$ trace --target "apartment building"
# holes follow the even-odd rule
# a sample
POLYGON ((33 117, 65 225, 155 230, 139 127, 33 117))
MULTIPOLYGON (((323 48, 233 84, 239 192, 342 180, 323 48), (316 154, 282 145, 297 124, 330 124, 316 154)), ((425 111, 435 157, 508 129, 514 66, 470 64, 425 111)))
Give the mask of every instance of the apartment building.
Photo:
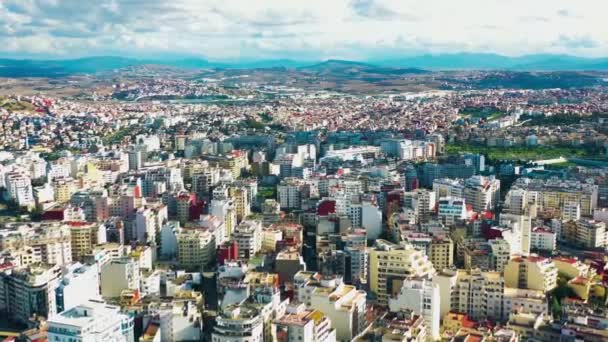
POLYGON ((529 256, 517 256, 511 259, 505 267, 504 271, 505 285, 512 288, 536 290, 546 293, 554 289, 557 285, 557 281, 558 271, 554 263, 551 259, 545 258, 533 254, 529 256))
POLYGON ((401 245, 397 245, 385 240, 377 240, 374 248, 370 252, 369 258, 370 276, 370 290, 377 295, 378 302, 383 305, 388 305, 388 298, 392 295, 396 295, 400 291, 404 279, 411 276, 428 277, 435 275, 435 268, 424 252, 418 250, 409 244, 401 245))

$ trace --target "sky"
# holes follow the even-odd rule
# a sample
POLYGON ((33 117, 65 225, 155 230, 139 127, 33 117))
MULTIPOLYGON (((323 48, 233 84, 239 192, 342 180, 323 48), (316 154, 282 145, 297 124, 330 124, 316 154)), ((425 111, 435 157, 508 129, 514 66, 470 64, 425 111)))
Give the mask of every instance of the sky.
POLYGON ((413 55, 470 52, 475 53, 495 53, 512 56, 528 54, 551 53, 593 57, 608 57, 608 1, 602 0, 284 0, 0 0, 0 57, 41 58, 68 58, 99 55, 138 57, 188 56, 219 60, 247 60, 276 59, 317 60, 335 58, 361 60, 392 58, 402 55, 413 55))

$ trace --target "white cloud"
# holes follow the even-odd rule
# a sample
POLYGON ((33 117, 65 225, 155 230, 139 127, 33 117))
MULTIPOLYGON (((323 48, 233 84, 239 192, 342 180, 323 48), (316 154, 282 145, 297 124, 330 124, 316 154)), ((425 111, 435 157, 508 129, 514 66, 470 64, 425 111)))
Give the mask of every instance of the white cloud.
POLYGON ((20 55, 38 54, 56 56, 78 56, 96 54, 129 54, 141 56, 170 53, 204 56, 213 59, 238 58, 296 58, 318 59, 333 57, 365 59, 371 56, 447 52, 493 52, 511 55, 535 53, 565 53, 588 56, 608 56, 608 28, 603 17, 608 10, 608 2, 600 0, 433 0, 221 0, 98 0, 94 2, 78 0, 4 0, 0 5, 0 43, 5 54, 20 55))

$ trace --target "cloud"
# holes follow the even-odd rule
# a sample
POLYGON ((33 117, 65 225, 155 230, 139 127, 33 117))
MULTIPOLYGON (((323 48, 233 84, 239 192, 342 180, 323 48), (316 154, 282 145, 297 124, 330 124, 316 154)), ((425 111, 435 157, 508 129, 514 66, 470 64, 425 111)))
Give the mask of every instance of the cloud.
POLYGON ((255 58, 354 58, 363 59, 376 56, 423 53, 462 52, 492 52, 513 55, 533 53, 568 53, 595 56, 608 55, 608 28, 604 19, 608 3, 591 0, 572 1, 568 0, 465 0, 459 1, 437 0, 257 0, 94 0, 0 0, 0 55, 71 57, 101 54, 115 54, 144 57, 152 55, 198 55, 214 59, 255 58))
POLYGON ((554 45, 568 49, 572 50, 579 49, 590 49, 598 47, 600 44, 589 36, 570 36, 562 34, 554 43, 554 45))
POLYGON ((382 4, 375 0, 353 0, 350 5, 355 13, 359 16, 373 19, 382 20, 390 20, 399 18, 400 14, 396 11, 382 4))

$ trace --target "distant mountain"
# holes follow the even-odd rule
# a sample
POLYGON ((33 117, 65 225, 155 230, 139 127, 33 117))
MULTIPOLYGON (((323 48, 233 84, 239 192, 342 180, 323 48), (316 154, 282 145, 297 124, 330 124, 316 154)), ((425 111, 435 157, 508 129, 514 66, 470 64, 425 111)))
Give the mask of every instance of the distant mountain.
POLYGON ((414 74, 426 73, 428 71, 414 68, 398 68, 390 66, 379 66, 362 62, 339 60, 327 60, 327 61, 299 68, 298 70, 304 72, 320 74, 328 74, 332 73, 337 74, 363 74, 361 73, 370 74, 391 75, 414 74))
POLYGON ((350 75, 399 75, 424 73, 428 70, 502 70, 525 71, 608 71, 608 58, 586 58, 563 55, 531 55, 516 57, 511 57, 493 54, 458 53, 460 54, 445 54, 410 56, 379 60, 373 60, 362 62, 342 60, 329 60, 321 62, 302 61, 286 59, 268 60, 210 61, 199 57, 142 59, 106 56, 92 57, 66 60, 0 59, 0 77, 61 77, 76 74, 86 74, 110 71, 127 67, 146 65, 158 65, 184 69, 275 69, 280 68, 321 75, 338 74, 345 76, 350 75))
POLYGON ((548 54, 528 55, 516 57, 511 57, 494 54, 458 53, 460 54, 445 54, 414 56, 408 56, 383 60, 372 61, 374 64, 387 66, 419 68, 433 70, 461 70, 466 69, 471 70, 475 69, 484 70, 509 70, 532 71, 555 71, 608 70, 608 58, 587 58, 564 55, 554 55, 548 54))

